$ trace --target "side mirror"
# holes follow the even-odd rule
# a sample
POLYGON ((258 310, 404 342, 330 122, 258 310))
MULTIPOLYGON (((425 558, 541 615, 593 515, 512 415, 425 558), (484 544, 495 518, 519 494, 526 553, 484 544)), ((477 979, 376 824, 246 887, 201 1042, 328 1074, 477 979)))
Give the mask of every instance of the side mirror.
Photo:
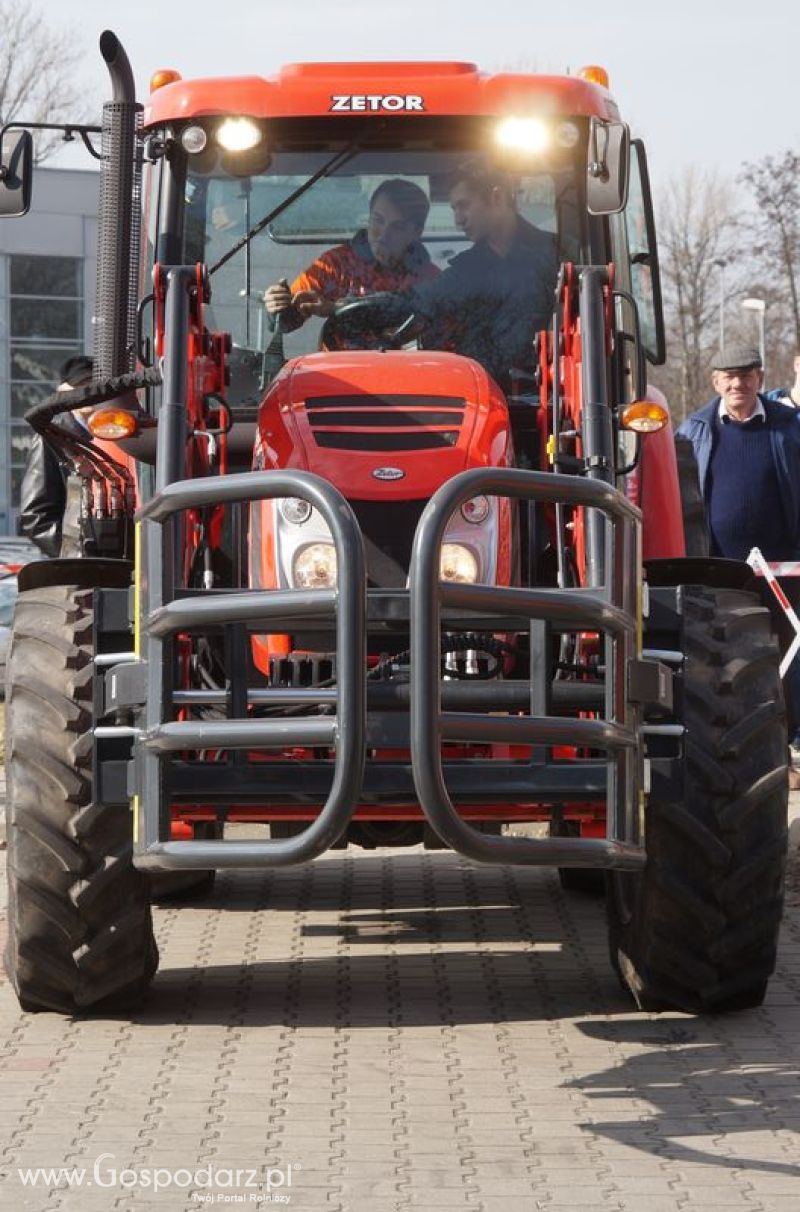
POLYGON ((30 210, 33 166, 33 140, 29 131, 25 130, 6 131, 0 141, 0 217, 21 217, 30 210))
POLYGON ((592 116, 589 131, 587 177, 587 208, 592 215, 608 215, 622 211, 627 204, 629 171, 630 133, 629 128, 625 123, 617 121, 605 121, 592 116))

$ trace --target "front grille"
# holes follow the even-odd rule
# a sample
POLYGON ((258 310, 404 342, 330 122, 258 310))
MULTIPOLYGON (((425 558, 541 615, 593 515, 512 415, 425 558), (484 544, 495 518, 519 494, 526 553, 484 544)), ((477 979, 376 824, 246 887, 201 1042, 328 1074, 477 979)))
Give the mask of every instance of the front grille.
POLYGON ((383 452, 431 449, 456 445, 464 416, 465 401, 462 397, 397 394, 323 396, 306 401, 305 406, 311 430, 318 447, 383 452))
POLYGON ((458 430, 452 431, 431 431, 415 433, 406 431, 368 432, 357 433, 341 431, 328 432, 324 431, 314 431, 315 441, 319 447, 338 449, 390 453, 399 451, 424 450, 456 445, 458 438, 458 430))
POLYGON ((368 580, 369 585, 375 588, 404 588, 406 581, 415 531, 427 499, 407 501, 365 501, 351 500, 350 504, 355 513, 364 538, 368 580))

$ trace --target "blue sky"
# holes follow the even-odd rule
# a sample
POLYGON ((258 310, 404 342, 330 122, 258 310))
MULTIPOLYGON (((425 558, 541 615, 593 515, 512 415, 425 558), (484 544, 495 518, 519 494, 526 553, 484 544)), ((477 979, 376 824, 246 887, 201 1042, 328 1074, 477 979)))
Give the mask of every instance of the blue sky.
POLYGON ((559 72, 591 62, 605 65, 625 119, 645 138, 655 184, 663 187, 672 175, 691 163, 717 169, 733 182, 741 162, 800 145, 800 5, 794 0, 727 1, 675 0, 668 4, 616 0, 605 13, 599 0, 573 0, 560 6, 527 0, 350 0, 191 0, 140 0, 123 4, 113 0, 40 0, 36 7, 55 27, 71 26, 82 52, 80 73, 87 89, 99 100, 105 97, 106 75, 96 47, 100 31, 108 26, 122 39, 134 69, 140 98, 146 94, 148 77, 158 67, 175 67, 185 76, 270 74, 284 63, 299 61, 378 59, 457 59, 477 62, 483 69, 559 72))

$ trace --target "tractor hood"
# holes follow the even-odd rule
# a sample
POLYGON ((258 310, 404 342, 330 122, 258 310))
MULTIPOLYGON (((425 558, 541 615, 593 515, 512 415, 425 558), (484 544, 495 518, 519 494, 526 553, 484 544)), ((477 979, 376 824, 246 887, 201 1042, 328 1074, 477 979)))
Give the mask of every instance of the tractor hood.
POLYGON ((256 466, 303 468, 324 477, 350 499, 408 500, 427 497, 442 483, 469 467, 506 466, 511 459, 508 411, 503 394, 478 363, 454 354, 417 350, 318 353, 291 361, 280 371, 260 408, 256 454, 256 466))

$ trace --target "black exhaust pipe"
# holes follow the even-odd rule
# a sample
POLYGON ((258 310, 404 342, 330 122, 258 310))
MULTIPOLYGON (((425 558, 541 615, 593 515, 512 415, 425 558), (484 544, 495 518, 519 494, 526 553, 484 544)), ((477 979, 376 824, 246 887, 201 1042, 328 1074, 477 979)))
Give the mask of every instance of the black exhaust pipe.
POLYGON ((107 29, 100 36, 100 50, 108 68, 112 87, 112 99, 103 106, 102 131, 102 160, 98 231, 94 350, 96 379, 113 378, 135 368, 135 341, 141 223, 141 159, 137 147, 137 135, 141 122, 142 106, 136 103, 134 77, 127 55, 115 34, 107 29))

